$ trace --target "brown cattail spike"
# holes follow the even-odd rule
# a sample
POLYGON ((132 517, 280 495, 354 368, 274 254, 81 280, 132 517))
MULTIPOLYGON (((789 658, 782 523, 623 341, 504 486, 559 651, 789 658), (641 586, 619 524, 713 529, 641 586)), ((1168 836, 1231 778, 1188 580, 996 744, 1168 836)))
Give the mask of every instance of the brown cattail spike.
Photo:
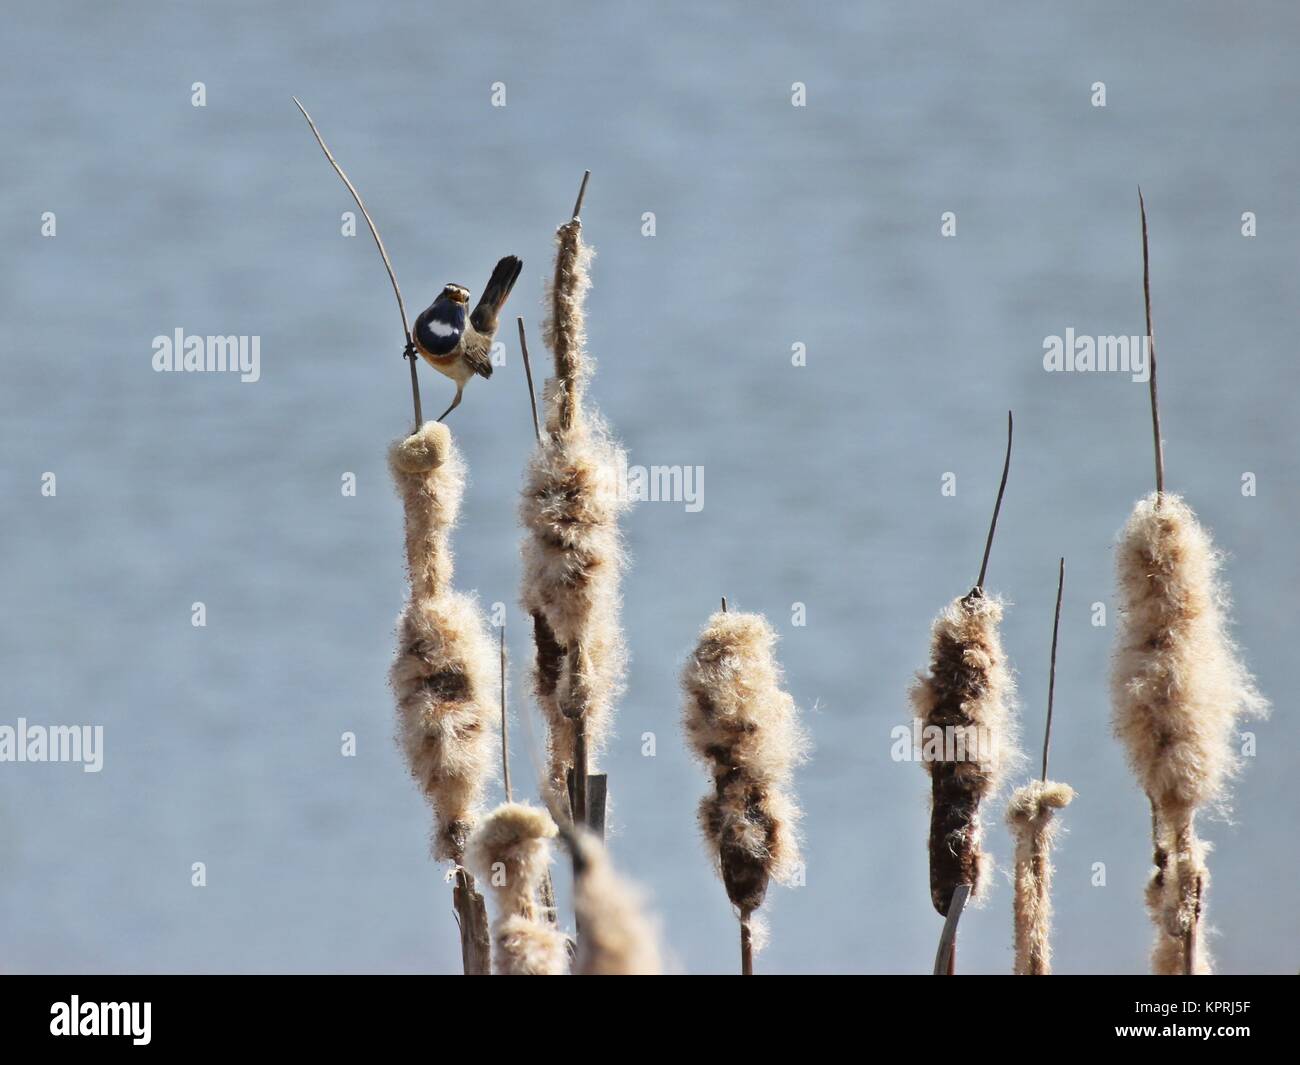
POLYGON ((1014 681, 1001 645, 998 627, 1003 611, 1001 602, 976 590, 950 604, 933 623, 929 672, 919 675, 910 692, 922 741, 920 756, 933 784, 929 849, 932 904, 938 913, 946 916, 955 888, 967 883, 976 899, 983 893, 991 860, 982 850, 981 804, 995 795, 1007 771, 1018 758, 1013 711, 1014 681))
POLYGON ((706 843, 715 857, 730 901, 735 906, 742 924, 742 959, 752 959, 751 915, 762 905, 770 879, 789 882, 800 864, 796 829, 800 813, 790 792, 794 767, 805 755, 807 742, 798 724, 793 698, 780 687, 781 675, 773 654, 776 635, 762 616, 721 610, 712 616, 682 674, 685 696, 684 726, 692 750, 713 775, 714 789, 700 804, 699 817, 706 843))

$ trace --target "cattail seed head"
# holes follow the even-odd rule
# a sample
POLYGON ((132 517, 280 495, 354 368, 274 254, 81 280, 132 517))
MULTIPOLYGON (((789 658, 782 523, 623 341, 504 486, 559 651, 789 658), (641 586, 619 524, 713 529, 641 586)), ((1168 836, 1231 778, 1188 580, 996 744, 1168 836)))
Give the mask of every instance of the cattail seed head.
POLYGON ((413 434, 394 443, 389 450, 390 470, 404 505, 406 558, 412 598, 425 599, 437 596, 450 587, 453 571, 453 557, 450 545, 450 534, 458 519, 466 479, 464 464, 446 425, 429 421, 413 434))
POLYGON ((614 703, 622 689, 626 655, 619 622, 620 578, 625 556, 617 520, 627 505, 626 493, 620 490, 620 472, 626 469, 626 458, 597 414, 583 410, 583 395, 592 364, 585 348, 584 298, 590 285, 588 266, 592 253, 581 240, 581 225, 576 219, 558 228, 555 276, 548 296, 549 312, 543 331, 555 359, 555 376, 546 382, 544 393, 546 431, 528 464, 520 516, 527 533, 523 547, 523 606, 533 620, 536 655, 533 673, 535 693, 548 725, 549 783, 556 795, 563 795, 567 770, 573 765, 577 722, 585 730, 590 772, 608 732, 614 703))
POLYGON ((780 687, 781 675, 773 653, 776 635, 761 615, 721 611, 711 617, 685 667, 682 682, 686 698, 683 721, 691 747, 713 777, 714 791, 700 803, 699 818, 705 841, 716 860, 730 900, 745 918, 762 904, 769 880, 788 881, 800 862, 797 833, 800 812, 790 792, 794 767, 806 756, 807 741, 799 727, 793 698, 780 687))
POLYGON ((663 970, 656 925, 644 912, 640 891, 614 871, 604 847, 592 832, 577 829, 569 837, 569 843, 575 852, 575 912, 580 930, 575 975, 659 975, 663 970))
POLYGON ((1051 953, 1051 848, 1057 827, 1053 814, 1070 803, 1076 794, 1069 785, 1048 781, 1034 781, 1014 791, 1007 805, 1007 818, 1015 843, 1015 887, 1014 910, 1015 944, 1015 972, 1020 975, 1045 975, 1050 973, 1051 953))
POLYGON ((555 273, 547 292, 548 313, 543 323, 543 336, 555 359, 556 373, 554 394, 556 421, 554 431, 567 432, 582 421, 582 395, 591 372, 591 361, 586 351, 585 299, 591 285, 589 267, 595 251, 583 241, 580 221, 573 219, 557 228, 555 273))
POLYGON ((564 935, 546 922, 517 915, 508 915, 495 922, 494 929, 496 971, 498 975, 541 976, 565 975, 568 967, 567 939, 564 935))
POLYGON ((536 896, 550 863, 550 841, 558 832, 547 811, 521 803, 508 803, 500 806, 481 819, 467 845, 466 864, 493 893, 497 916, 493 926, 497 972, 508 975, 559 975, 567 970, 566 938, 539 913, 536 896))
POLYGON ((499 716, 494 652, 477 601, 449 589, 452 569, 450 538, 464 486, 463 464, 445 426, 431 422, 390 449, 390 467, 404 504, 410 596, 398 623, 398 651, 389 675, 397 699, 400 740, 412 774, 435 809, 434 854, 460 863, 485 782, 491 776, 499 716))
POLYGON ((1239 765, 1232 745, 1240 716, 1265 713, 1268 707, 1227 632, 1227 594, 1218 577, 1221 559, 1191 509, 1175 494, 1153 494, 1138 502, 1120 537, 1117 564, 1122 609, 1112 679, 1113 725, 1126 748, 1132 770, 1164 820, 1184 820, 1202 804, 1223 802, 1228 781, 1239 765))
POLYGON ((558 833, 549 812, 525 803, 509 803, 499 806, 481 819, 471 838, 466 855, 466 866, 488 885, 515 912, 531 912, 536 890, 550 862, 550 842, 558 833))
POLYGON ((992 861, 982 849, 981 803, 993 799, 1007 773, 1019 760, 1014 713, 1014 679, 1001 646, 998 626, 1004 609, 1001 602, 977 590, 950 603, 933 623, 929 673, 918 675, 910 694, 923 737, 937 736, 940 742, 923 746, 922 760, 932 782, 932 807, 929 843, 932 904, 941 915, 946 915, 953 892, 960 883, 970 884, 973 898, 983 895, 992 861))

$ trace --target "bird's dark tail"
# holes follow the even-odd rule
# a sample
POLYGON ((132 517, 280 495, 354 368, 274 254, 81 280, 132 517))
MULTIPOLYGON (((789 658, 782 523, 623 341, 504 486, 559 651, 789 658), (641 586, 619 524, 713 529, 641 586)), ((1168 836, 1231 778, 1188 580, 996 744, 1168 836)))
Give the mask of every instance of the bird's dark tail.
POLYGON ((512 255, 501 259, 496 265, 471 316, 471 323, 477 332, 490 336, 494 335, 497 329, 499 312, 508 298, 522 270, 522 260, 512 255))

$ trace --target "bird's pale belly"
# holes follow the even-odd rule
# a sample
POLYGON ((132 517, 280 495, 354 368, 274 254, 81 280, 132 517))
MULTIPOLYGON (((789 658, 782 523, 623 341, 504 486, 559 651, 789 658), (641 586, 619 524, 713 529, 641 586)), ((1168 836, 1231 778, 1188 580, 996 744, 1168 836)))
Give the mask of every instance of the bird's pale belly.
POLYGON ((473 372, 466 363, 459 351, 455 351, 445 356, 432 355, 423 349, 419 349, 421 356, 436 370, 460 384, 462 384, 473 376, 473 372))

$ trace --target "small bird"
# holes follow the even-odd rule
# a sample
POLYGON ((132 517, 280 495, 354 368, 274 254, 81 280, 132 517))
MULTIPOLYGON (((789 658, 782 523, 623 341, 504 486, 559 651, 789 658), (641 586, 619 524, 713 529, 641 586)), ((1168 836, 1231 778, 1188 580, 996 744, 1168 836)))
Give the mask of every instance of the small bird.
POLYGON ((522 260, 512 255, 501 259, 496 265, 476 307, 466 316, 470 293, 462 284, 447 284, 435 301, 416 318, 405 354, 409 358, 417 351, 433 367, 457 383, 456 395, 449 408, 438 418, 440 422, 460 404, 465 384, 476 374, 489 379, 493 370, 489 355, 492 342, 498 327, 498 316, 522 270, 522 260))

